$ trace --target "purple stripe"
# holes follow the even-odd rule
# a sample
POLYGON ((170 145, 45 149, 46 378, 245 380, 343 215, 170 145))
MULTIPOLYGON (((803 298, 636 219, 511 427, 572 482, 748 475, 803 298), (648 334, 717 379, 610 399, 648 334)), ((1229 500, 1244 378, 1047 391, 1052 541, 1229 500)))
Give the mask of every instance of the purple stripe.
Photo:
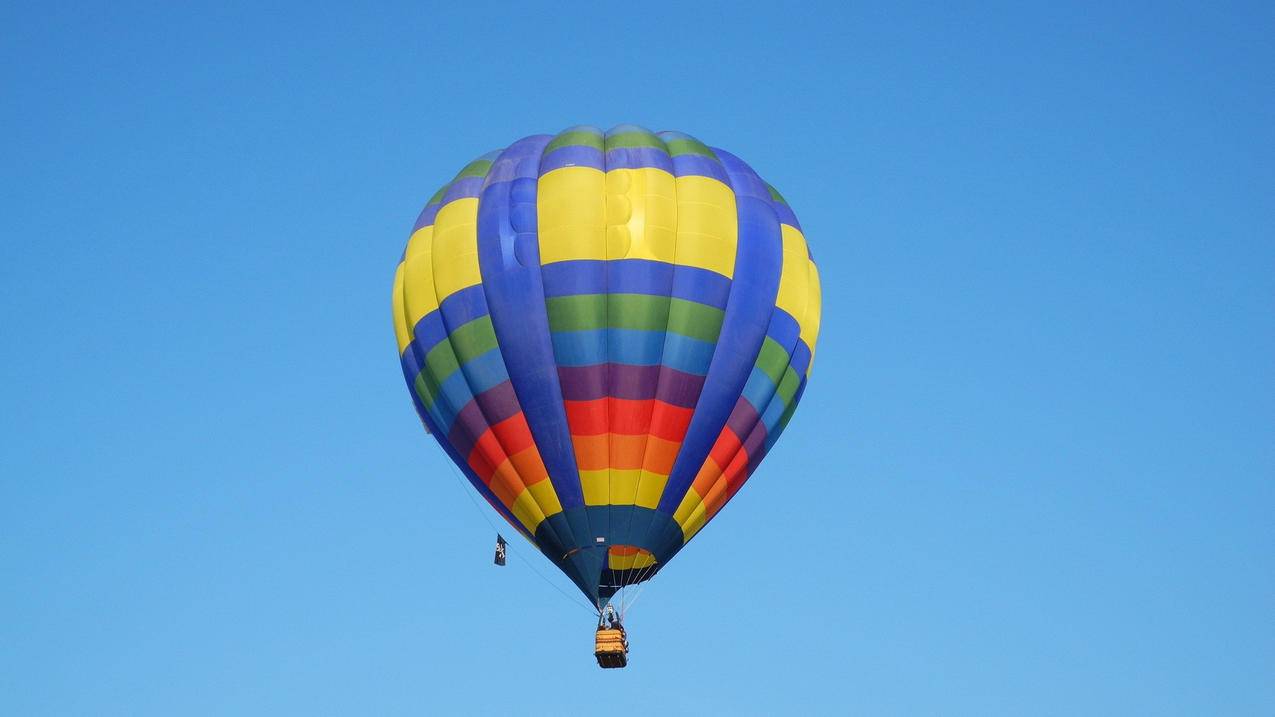
POLYGON ((659 387, 655 398, 670 404, 686 408, 693 408, 702 390, 705 378, 667 367, 661 367, 659 387))
POLYGON ((448 433, 448 442, 462 455, 467 457, 477 441, 489 427, 517 414, 520 410, 511 383, 504 381, 469 401, 457 415, 448 433))
POLYGON ((768 432, 764 423, 759 421, 754 434, 758 437, 754 440, 753 435, 744 445, 749 449, 745 475, 745 481, 756 469, 765 457, 773 443, 768 437, 768 432))
POLYGON ((507 380, 480 394, 475 399, 492 425, 507 419, 519 413, 521 409, 511 382, 507 380))
POLYGON ((563 390, 564 400, 579 401, 597 400, 606 396, 630 400, 648 400, 653 398, 682 408, 692 408, 703 386, 704 378, 665 366, 634 366, 623 364, 599 364, 585 367, 559 367, 558 372, 563 390), (611 391, 607 393, 607 377, 609 371, 611 391))
POLYGON ((759 421, 754 429, 743 442, 742 449, 747 452, 750 459, 749 463, 752 464, 752 456, 762 453, 766 435, 765 424, 759 421))
POLYGON ((460 455, 468 457, 478 439, 487 429, 489 425, 476 401, 471 399, 457 415, 450 429, 447 439, 460 455))
POLYGON ((558 366, 558 372, 564 400, 577 401, 583 401, 594 400, 606 395, 606 378, 607 364, 578 367, 558 366))
POLYGON ((587 167, 599 170, 604 170, 604 160, 602 151, 594 147, 583 145, 566 145, 551 152, 542 159, 539 168, 539 175, 542 176, 553 170, 568 167, 587 167))
POLYGON ((741 397, 737 402, 726 424, 742 441, 758 423, 760 418, 758 411, 747 399, 741 397))

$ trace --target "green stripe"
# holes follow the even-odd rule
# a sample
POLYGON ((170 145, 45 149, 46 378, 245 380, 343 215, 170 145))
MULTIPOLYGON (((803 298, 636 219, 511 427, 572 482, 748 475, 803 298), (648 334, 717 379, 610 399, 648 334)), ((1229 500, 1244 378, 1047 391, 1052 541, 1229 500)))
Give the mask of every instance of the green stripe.
POLYGON ((698 140, 690 137, 670 140, 665 143, 671 156, 677 156, 687 154, 692 154, 704 156, 717 160, 717 156, 709 147, 698 140))
POLYGON ((777 389, 777 396, 783 401, 785 406, 791 403, 793 397, 799 385, 800 379, 796 372, 789 366, 784 373, 783 378, 779 383, 777 389))
POLYGON ((711 343, 717 341, 725 312, 714 307, 681 299, 641 294, 588 294, 550 298, 546 302, 550 329, 555 332, 595 330, 609 328, 651 331, 669 331, 684 336, 711 343))
POLYGON ((668 320, 668 330, 681 335, 715 344, 720 335, 724 312, 714 307, 682 299, 671 298, 668 320))
POLYGON ((778 385, 783 377, 784 370, 789 365, 790 357, 783 347, 771 338, 766 336, 760 351, 755 366, 769 377, 774 384, 778 385))
POLYGON ((766 185, 773 200, 781 203, 786 205, 787 203, 780 193, 771 185, 767 183, 766 185))
POLYGON ((434 195, 433 194, 427 203, 427 205, 440 203, 446 192, 452 184, 449 182, 440 187, 434 195))
POLYGON ((483 316, 466 323, 451 333, 446 340, 439 343, 427 353, 424 372, 435 382, 439 384, 449 378, 460 366, 485 353, 498 347, 497 341, 491 322, 490 316, 483 316))
POLYGON ((489 315, 484 315, 465 324, 450 333, 448 339, 455 352, 457 360, 463 365, 484 354, 498 347, 498 342, 489 315))
POLYGON ((427 372, 423 371, 417 375, 414 384, 417 394, 421 399, 427 409, 432 409, 439 393, 439 383, 431 376, 427 375, 427 372))
POLYGON ((452 182, 469 177, 485 177, 490 170, 492 164, 492 160, 480 159, 471 162, 464 167, 452 182))
POLYGON ((600 151, 604 149, 603 135, 599 132, 587 130, 572 130, 558 135, 547 145, 543 152, 545 155, 564 146, 574 146, 578 145, 592 147, 600 151))
POLYGON ((606 150, 621 148, 635 148, 648 147, 667 152, 666 146, 658 137, 651 133, 637 132, 625 132, 606 137, 605 146, 606 150))
POLYGON ((546 299, 546 306, 550 331, 554 332, 586 330, 606 325, 606 295, 574 295, 546 299))
POLYGON ((769 440, 777 439, 778 435, 782 433, 789 423, 796 410, 797 404, 794 402, 789 404, 783 412, 775 428, 774 427, 768 436, 769 440))

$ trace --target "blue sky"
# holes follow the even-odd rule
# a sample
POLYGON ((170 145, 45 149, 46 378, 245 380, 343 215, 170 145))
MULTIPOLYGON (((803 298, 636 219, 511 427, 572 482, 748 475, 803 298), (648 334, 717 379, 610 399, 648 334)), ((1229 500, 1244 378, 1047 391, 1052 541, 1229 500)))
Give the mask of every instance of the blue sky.
POLYGON ((7 714, 635 714, 1254 715, 1275 713, 1275 141, 1275 12, 1269 4, 997 3, 976 11, 936 5, 855 6, 526 4, 514 10, 472 1, 441 6, 380 4, 342 11, 305 4, 220 3, 201 9, 116 2, 0 7, 0 248, 4 314, 0 358, 0 712, 7 714), (743 156, 783 193, 799 214, 824 276, 824 328, 812 383, 787 434, 738 498, 649 588, 630 617, 634 658, 628 670, 600 672, 590 656, 591 618, 530 572, 523 543, 506 570, 491 567, 492 536, 417 423, 398 370, 390 321, 389 282, 408 229, 426 198, 470 158, 528 134, 624 122, 688 132, 743 156))

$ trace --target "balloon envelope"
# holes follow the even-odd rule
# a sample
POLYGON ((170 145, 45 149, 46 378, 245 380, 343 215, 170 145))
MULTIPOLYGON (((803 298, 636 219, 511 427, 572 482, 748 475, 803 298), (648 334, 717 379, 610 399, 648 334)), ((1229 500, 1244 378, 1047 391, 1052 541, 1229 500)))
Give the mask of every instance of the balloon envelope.
POLYGON ((598 606, 621 587, 651 578, 735 495, 784 430, 805 389, 819 327, 819 277, 797 219, 782 197, 739 158, 683 134, 620 126, 606 132, 588 126, 528 137, 470 163, 432 197, 418 218, 394 278, 394 320, 402 368, 421 421, 478 491, 598 606))

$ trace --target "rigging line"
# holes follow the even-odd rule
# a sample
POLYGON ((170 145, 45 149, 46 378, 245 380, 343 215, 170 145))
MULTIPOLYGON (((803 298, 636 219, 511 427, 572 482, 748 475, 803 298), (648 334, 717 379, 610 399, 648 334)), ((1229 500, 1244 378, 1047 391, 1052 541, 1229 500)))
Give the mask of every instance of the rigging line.
POLYGON ((640 575, 640 580, 635 587, 635 591, 628 601, 626 606, 626 610, 631 609, 648 585, 649 581, 653 579, 655 568, 654 564, 645 568, 640 575))
MULTIPOLYGON (((637 593, 629 602, 626 610, 633 607, 639 598, 641 597, 650 581, 654 576, 655 571, 651 569, 653 568, 658 564, 654 562, 643 571, 650 577, 645 584, 640 582, 637 585, 637 593), (651 571, 648 573, 645 571, 651 571)), ((621 617, 623 620, 623 615, 621 617)))
POLYGON ((652 564, 640 569, 637 578, 633 584, 637 589, 636 594, 628 601, 627 605, 622 604, 621 620, 623 620, 624 616, 644 590, 645 586, 641 581, 649 574, 653 576, 653 572, 652 568, 658 563, 652 561, 652 564))
MULTIPOLYGON (((506 543, 506 549, 508 553, 517 555, 540 579, 552 587, 571 603, 582 608, 591 613, 599 612, 595 609, 590 608, 584 602, 574 598, 555 583, 551 581, 541 573, 530 560, 524 557, 518 552, 514 550, 512 544, 506 543)), ((452 475, 457 479, 458 487, 492 530, 499 535, 499 529, 495 526, 482 508, 474 498, 471 490, 464 484, 467 482, 456 466, 447 460, 447 464, 451 471, 452 475)))
POLYGON ((628 606, 630 608, 632 608, 644 593, 646 585, 645 584, 639 587, 638 592, 630 602, 628 606))
POLYGON ((621 597, 619 614, 622 619, 626 609, 626 603, 632 592, 629 588, 637 584, 637 580, 631 581, 628 579, 637 575, 641 570, 635 566, 641 550, 638 546, 629 546, 638 551, 630 559, 630 567, 624 571, 624 586, 625 588, 621 597))
MULTIPOLYGON (((634 555, 634 567, 629 571, 632 575, 634 579, 629 583, 629 587, 635 588, 639 587, 644 576, 651 566, 636 567, 637 559, 641 557, 641 549, 639 548, 639 552, 634 555)), ((625 600, 622 604, 622 615, 627 612, 628 606, 631 605, 631 598, 634 593, 632 590, 626 590, 625 600)))

